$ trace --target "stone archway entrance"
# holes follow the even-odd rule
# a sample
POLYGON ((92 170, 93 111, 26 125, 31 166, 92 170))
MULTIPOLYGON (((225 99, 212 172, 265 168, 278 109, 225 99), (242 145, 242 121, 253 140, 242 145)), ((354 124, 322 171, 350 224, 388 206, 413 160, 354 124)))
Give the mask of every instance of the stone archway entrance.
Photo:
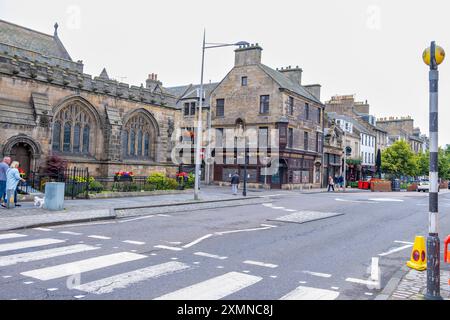
POLYGON ((20 134, 17 136, 11 137, 6 143, 3 149, 3 156, 10 156, 13 161, 18 161, 20 164, 20 168, 24 170, 28 178, 32 172, 38 170, 38 162, 41 157, 42 153, 40 146, 32 138, 22 134, 20 134))
POLYGON ((22 142, 20 142, 16 144, 11 148, 10 157, 11 157, 13 161, 18 161, 20 164, 20 168, 24 170, 26 174, 26 176, 29 176, 31 172, 31 168, 32 160, 33 155, 31 146, 29 144, 22 142))

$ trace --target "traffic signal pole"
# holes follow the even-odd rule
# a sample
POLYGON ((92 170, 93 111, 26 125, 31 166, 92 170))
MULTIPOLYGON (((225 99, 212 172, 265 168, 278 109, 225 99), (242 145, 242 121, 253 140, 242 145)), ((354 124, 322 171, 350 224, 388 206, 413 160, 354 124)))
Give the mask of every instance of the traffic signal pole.
POLYGON ((430 122, 430 175, 429 214, 429 234, 427 240, 427 289, 426 298, 432 300, 441 300, 440 291, 440 240, 438 234, 438 193, 439 189, 438 182, 438 85, 439 77, 438 66, 436 60, 436 43, 432 41, 430 51, 430 70, 429 74, 430 88, 429 92, 430 98, 430 112, 429 116, 430 122))

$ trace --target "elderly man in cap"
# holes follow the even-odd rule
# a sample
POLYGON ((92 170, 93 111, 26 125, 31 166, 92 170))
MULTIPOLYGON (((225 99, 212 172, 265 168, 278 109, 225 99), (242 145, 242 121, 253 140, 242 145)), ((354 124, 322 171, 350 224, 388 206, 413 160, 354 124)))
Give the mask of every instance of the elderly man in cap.
POLYGON ((11 163, 11 158, 9 157, 4 157, 2 162, 0 164, 0 204, 1 202, 3 207, 3 202, 6 202, 6 188, 7 178, 6 173, 11 163))

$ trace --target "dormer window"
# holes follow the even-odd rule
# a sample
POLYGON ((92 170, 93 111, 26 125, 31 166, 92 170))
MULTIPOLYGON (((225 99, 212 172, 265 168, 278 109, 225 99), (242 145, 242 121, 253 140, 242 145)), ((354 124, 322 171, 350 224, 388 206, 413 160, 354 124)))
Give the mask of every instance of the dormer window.
POLYGON ((196 103, 194 102, 190 103, 185 103, 184 106, 184 116, 186 117, 190 116, 194 116, 196 112, 196 103))

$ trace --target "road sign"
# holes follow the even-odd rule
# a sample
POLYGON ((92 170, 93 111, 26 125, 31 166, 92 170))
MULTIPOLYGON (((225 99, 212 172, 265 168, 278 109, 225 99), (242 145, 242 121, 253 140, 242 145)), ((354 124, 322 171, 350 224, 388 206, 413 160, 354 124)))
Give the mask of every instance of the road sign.
POLYGON ((347 156, 350 156, 352 153, 352 148, 350 147, 346 147, 345 150, 347 156))

